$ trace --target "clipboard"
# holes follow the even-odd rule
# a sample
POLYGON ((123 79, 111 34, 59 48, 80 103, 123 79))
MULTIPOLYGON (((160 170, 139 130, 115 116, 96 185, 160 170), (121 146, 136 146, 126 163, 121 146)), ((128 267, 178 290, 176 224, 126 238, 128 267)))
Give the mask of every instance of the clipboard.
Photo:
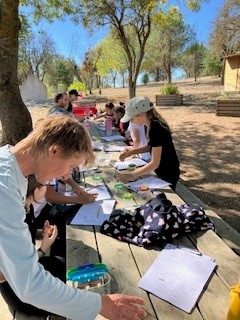
POLYGON ((199 251, 180 246, 179 247, 168 243, 138 283, 139 287, 170 303, 188 313, 192 311, 196 304, 203 290, 214 270, 216 266, 216 264, 213 258, 205 255, 200 252, 199 251))

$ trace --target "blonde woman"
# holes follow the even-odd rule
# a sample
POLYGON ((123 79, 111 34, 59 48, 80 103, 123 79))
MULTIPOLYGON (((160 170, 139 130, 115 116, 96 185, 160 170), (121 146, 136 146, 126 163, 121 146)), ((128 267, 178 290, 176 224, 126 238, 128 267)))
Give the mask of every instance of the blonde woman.
POLYGON ((106 318, 112 320, 138 320, 147 314, 138 304, 144 304, 144 300, 140 298, 118 294, 100 296, 99 294, 73 288, 68 286, 45 270, 38 261, 38 254, 32 243, 27 224, 24 223, 25 215, 24 205, 27 188, 27 176, 31 174, 35 175, 39 183, 44 184, 55 177, 67 179, 75 167, 92 163, 94 158, 89 135, 78 121, 70 117, 58 115, 48 117, 40 122, 31 134, 14 146, 7 145, 0 148, 0 278, 1 282, 7 281, 19 299, 40 309, 75 320, 83 319, 94 320, 99 313, 106 318))
POLYGON ((143 125, 147 126, 148 144, 142 147, 123 152, 120 156, 120 160, 122 161, 126 158, 136 154, 144 153, 149 151, 151 154, 151 161, 142 167, 137 169, 131 173, 121 173, 118 177, 119 180, 125 182, 132 180, 137 177, 147 174, 154 170, 158 177, 170 183, 172 188, 175 189, 180 173, 179 166, 179 162, 172 139, 170 128, 166 121, 160 116, 147 97, 134 97, 127 103, 124 117, 120 120, 124 123, 130 121, 135 124, 140 126, 143 125))

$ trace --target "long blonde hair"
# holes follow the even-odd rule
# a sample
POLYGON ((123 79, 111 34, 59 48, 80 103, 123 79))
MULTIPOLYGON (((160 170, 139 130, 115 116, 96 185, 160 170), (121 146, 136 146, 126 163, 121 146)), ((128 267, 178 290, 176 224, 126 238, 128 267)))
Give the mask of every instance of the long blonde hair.
MULTIPOLYGON (((154 106, 151 110, 147 111, 147 117, 150 121, 150 122, 152 121, 159 122, 161 126, 171 133, 171 130, 167 122, 159 113, 154 106)), ((150 129, 149 127, 148 131, 149 133, 149 129, 150 129)))
POLYGON ((93 164, 95 159, 92 148, 90 136, 83 126, 76 119, 69 117, 65 115, 51 115, 39 122, 33 131, 24 139, 19 143, 19 145, 23 144, 29 146, 30 152, 33 156, 37 156, 41 154, 46 152, 51 146, 55 145, 60 147, 62 151, 62 158, 66 159, 78 153, 84 161, 84 165, 88 166, 93 164))

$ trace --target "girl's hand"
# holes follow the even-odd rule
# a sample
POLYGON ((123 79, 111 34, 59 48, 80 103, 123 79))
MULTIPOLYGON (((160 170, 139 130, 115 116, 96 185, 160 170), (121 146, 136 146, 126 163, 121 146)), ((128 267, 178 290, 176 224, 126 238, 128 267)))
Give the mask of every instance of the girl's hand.
POLYGON ((75 194, 84 196, 87 195, 87 192, 81 187, 77 185, 73 187, 72 186, 72 190, 75 194))
POLYGON ((85 194, 78 197, 79 199, 78 203, 81 204, 86 204, 94 202, 98 195, 97 193, 92 194, 88 193, 85 194))
POLYGON ((119 159, 120 161, 124 161, 126 158, 131 156, 132 154, 131 155, 131 150, 127 151, 124 151, 124 152, 120 154, 119 159))
POLYGON ((43 238, 41 248, 44 252, 47 252, 56 239, 58 235, 58 230, 56 225, 50 225, 47 230, 46 227, 43 232, 43 238))

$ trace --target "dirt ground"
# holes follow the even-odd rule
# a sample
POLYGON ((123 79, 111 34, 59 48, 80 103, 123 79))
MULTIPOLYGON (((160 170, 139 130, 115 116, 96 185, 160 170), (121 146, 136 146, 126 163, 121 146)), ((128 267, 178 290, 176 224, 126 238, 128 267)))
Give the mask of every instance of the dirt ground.
MULTIPOLYGON (((222 99, 222 95, 223 87, 220 82, 219 78, 206 77, 198 79, 195 83, 193 79, 183 80, 177 82, 180 91, 184 96, 184 106, 158 107, 159 111, 168 122, 172 130, 175 145, 181 164, 181 179, 184 185, 190 189, 196 196, 209 206, 240 233, 240 121, 240 117, 220 117, 216 116, 216 99, 222 99)), ((102 109, 107 101, 113 101, 116 105, 121 101, 127 101, 128 97, 128 88, 109 88, 101 90, 103 95, 99 96, 96 91, 97 106, 102 109)), ((47 102, 35 104, 32 101, 27 103, 34 122, 38 119, 44 117, 46 113, 51 100, 47 102)), ((146 95, 154 102, 159 90, 160 83, 137 87, 137 95, 146 95)), ((240 93, 230 95, 240 99, 240 93)))

